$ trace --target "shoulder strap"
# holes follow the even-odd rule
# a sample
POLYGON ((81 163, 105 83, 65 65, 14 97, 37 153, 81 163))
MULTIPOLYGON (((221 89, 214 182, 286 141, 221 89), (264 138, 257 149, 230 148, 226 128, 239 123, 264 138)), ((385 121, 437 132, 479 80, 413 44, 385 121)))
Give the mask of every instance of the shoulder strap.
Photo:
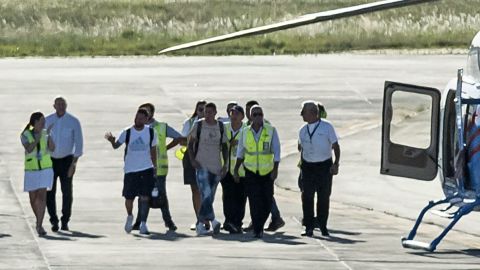
POLYGON ((124 160, 126 156, 128 151, 128 146, 130 139, 131 128, 128 128, 126 131, 125 147, 124 152, 124 160))
POLYGON ((224 126, 223 122, 219 121, 217 121, 219 125, 220 133, 221 137, 220 135, 220 147, 222 144, 223 137, 224 131, 224 126))
POLYGON ((154 137, 154 130, 152 126, 149 127, 150 139, 150 148, 152 148, 152 145, 154 137))

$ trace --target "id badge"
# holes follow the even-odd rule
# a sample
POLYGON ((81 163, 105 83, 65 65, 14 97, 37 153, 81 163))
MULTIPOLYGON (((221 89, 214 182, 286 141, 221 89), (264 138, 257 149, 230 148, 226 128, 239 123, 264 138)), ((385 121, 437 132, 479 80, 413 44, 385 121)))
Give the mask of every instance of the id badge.
POLYGON ((263 145, 263 149, 265 150, 270 148, 270 143, 268 142, 264 142, 263 145))

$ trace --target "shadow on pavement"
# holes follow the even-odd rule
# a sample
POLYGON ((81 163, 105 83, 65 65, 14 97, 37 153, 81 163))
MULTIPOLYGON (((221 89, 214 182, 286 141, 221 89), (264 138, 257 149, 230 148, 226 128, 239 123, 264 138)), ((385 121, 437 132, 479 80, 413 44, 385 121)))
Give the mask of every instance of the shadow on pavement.
POLYGON ((329 232, 333 234, 337 234, 350 235, 359 235, 362 233, 358 232, 345 231, 341 230, 329 229, 329 232))
MULTIPOLYGON (((442 258, 442 255, 464 255, 480 258, 480 249, 465 249, 463 250, 441 250, 433 252, 423 251, 409 252, 410 254, 417 255, 424 257, 428 257, 440 259, 442 258)), ((453 259, 452 258, 451 256, 447 258, 449 259, 453 259)))
POLYGON ((47 235, 41 236, 38 237, 41 238, 48 240, 52 240, 65 241, 73 241, 74 239, 67 237, 60 236, 60 237, 48 234, 47 235))
POLYGON ((262 241, 268 243, 276 244, 293 245, 302 245, 307 244, 304 242, 294 241, 301 238, 290 235, 286 235, 282 232, 276 232, 278 233, 271 234, 265 233, 262 239, 254 238, 252 233, 236 234, 229 234, 221 233, 213 237, 216 239, 226 241, 249 242, 258 241, 262 241))
POLYGON ((86 238, 92 238, 94 239, 99 238, 103 238, 106 236, 102 235, 97 235, 85 233, 77 231, 72 231, 72 230, 70 231, 58 231, 57 234, 65 237, 86 238))
POLYGON ((193 236, 191 236, 186 234, 174 232, 172 231, 168 231, 165 233, 152 232, 151 230, 149 235, 147 235, 133 234, 134 237, 140 238, 144 238, 152 240, 158 240, 173 241, 177 241, 185 238, 189 238, 193 236))
MULTIPOLYGON (((315 236, 312 238, 325 241, 338 243, 341 244, 353 244, 367 242, 363 240, 356 240, 340 237, 329 234, 331 235, 326 237, 324 236, 315 236)), ((332 233, 334 232, 330 230, 331 234, 332 233)))
POLYGON ((13 237, 9 234, 6 234, 0 233, 0 238, 11 237, 13 237))

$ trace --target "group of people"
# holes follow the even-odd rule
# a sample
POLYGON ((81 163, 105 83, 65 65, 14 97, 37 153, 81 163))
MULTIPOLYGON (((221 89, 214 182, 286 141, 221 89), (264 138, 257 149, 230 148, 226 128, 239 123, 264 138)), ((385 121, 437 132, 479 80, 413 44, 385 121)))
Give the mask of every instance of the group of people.
MULTIPOLYGON (((196 221, 191 227, 198 235, 219 234, 222 224, 216 217, 213 205, 218 184, 221 182, 224 220, 223 229, 233 234, 251 230, 255 238, 263 238, 265 224, 271 214, 271 221, 265 230, 274 232, 285 225, 274 197, 274 182, 277 178, 281 155, 279 135, 276 129, 264 116, 264 109, 254 100, 247 102, 245 109, 235 102, 227 103, 227 117, 216 117, 217 111, 216 104, 202 100, 197 102, 193 114, 184 122, 182 132, 177 131, 166 123, 154 119, 155 107, 150 103, 139 105, 133 124, 121 131, 118 138, 107 132, 105 136, 115 150, 125 143, 123 192, 127 216, 124 229, 128 234, 133 230, 139 230, 140 234, 149 234, 147 220, 150 208, 160 208, 166 227, 174 232, 177 228, 170 213, 166 187, 166 178, 168 171, 168 150, 179 144, 183 167, 184 184, 190 186, 196 221), (247 199, 250 207, 251 221, 246 227, 243 223, 247 199), (137 218, 133 216, 134 200, 138 197, 137 218)), ((58 176, 62 185, 63 201, 61 229, 67 231, 71 210, 72 177, 75 171, 75 166, 82 153, 82 137, 80 125, 77 119, 66 112, 65 98, 57 97, 54 106, 56 112, 46 118, 39 112, 32 114, 30 121, 22 133, 21 139, 25 149, 25 191, 29 191, 33 211, 37 219, 37 231, 39 235, 47 234, 42 226, 46 198, 52 231, 58 231, 58 219, 55 212, 55 180, 58 176)), ((327 222, 332 181, 332 176, 338 173, 340 150, 336 134, 332 124, 325 120, 326 112, 322 104, 312 101, 302 103, 301 115, 306 123, 299 131, 298 149, 301 153, 299 184, 302 195, 303 221, 305 227, 304 236, 313 236, 314 227, 319 227, 323 236, 328 236, 327 222), (317 205, 316 218, 314 212, 314 199, 317 193, 317 205)))

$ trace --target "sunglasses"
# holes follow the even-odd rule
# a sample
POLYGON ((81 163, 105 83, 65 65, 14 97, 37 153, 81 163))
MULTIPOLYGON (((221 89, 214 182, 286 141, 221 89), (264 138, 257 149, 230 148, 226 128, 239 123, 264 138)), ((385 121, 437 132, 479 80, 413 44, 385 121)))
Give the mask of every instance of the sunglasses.
POLYGON ((263 113, 253 113, 252 116, 255 117, 259 116, 263 116, 263 113))

